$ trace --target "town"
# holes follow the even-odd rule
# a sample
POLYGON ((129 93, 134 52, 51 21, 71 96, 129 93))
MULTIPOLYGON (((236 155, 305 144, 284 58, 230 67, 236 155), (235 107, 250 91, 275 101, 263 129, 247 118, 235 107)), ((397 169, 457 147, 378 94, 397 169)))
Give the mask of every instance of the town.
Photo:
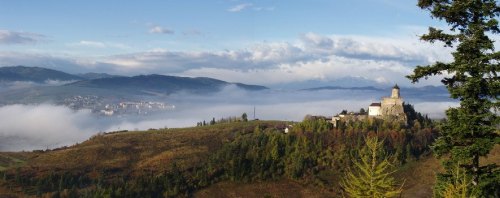
POLYGON ((167 111, 175 109, 175 105, 168 104, 163 102, 145 101, 119 101, 107 99, 98 96, 90 95, 84 96, 78 95, 70 97, 63 99, 61 105, 67 106, 72 109, 75 110, 89 109, 93 113, 104 116, 131 115, 147 115, 160 112, 167 111))

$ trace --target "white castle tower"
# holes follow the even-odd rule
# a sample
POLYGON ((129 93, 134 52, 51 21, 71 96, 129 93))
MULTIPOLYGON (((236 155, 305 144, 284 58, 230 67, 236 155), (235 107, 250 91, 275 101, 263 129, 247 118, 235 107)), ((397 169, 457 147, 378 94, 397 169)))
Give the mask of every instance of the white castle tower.
POLYGON ((392 91, 391 98, 396 98, 394 99, 400 98, 400 90, 397 84, 393 87, 392 91))

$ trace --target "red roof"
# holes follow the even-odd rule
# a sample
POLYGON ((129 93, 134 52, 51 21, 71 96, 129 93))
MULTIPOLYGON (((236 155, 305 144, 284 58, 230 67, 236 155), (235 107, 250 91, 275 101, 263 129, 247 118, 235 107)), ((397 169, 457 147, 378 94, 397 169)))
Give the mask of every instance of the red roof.
POLYGON ((381 103, 373 103, 371 104, 369 105, 371 106, 381 106, 381 103))

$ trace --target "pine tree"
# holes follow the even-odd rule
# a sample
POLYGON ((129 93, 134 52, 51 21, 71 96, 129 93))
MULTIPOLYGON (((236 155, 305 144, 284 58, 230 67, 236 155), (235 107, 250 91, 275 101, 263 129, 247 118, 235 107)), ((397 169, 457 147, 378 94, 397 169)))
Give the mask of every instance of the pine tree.
POLYGON ((353 161, 356 171, 349 170, 346 174, 341 184, 346 193, 351 197, 397 197, 402 191, 402 184, 400 187, 391 175, 394 171, 391 170, 392 165, 389 161, 387 156, 381 154, 383 150, 383 141, 380 141, 376 138, 367 138, 365 147, 360 152, 359 161, 353 161))
POLYGON ((445 184, 445 186, 436 186, 439 188, 443 188, 438 191, 434 193, 441 193, 434 196, 436 197, 453 198, 463 198, 476 197, 476 192, 473 192, 469 191, 469 187, 471 184, 468 177, 462 169, 459 164, 457 164, 454 171, 452 179, 453 180, 449 183, 445 184))
POLYGON ((241 117, 242 119, 242 121, 247 122, 248 121, 248 117, 246 113, 243 113, 241 117))
POLYGON ((499 181, 485 183, 489 178, 498 176, 499 172, 496 164, 480 167, 479 158, 488 154, 495 144, 500 144, 499 132, 495 128, 500 123, 496 113, 499 108, 498 97, 500 93, 500 82, 497 74, 500 70, 500 52, 495 51, 493 41, 489 36, 500 32, 496 18, 500 15, 500 8, 496 0, 418 0, 418 6, 423 9, 429 10, 433 18, 446 21, 450 27, 450 31, 446 32, 436 28, 430 27, 429 32, 420 38, 431 43, 438 41, 443 42, 446 46, 454 49, 453 55, 454 61, 449 63, 437 62, 431 65, 423 66, 417 66, 412 75, 408 76, 415 84, 419 79, 441 74, 448 74, 441 80, 450 93, 451 97, 460 101, 460 106, 456 108, 451 108, 446 111, 447 119, 443 124, 440 135, 433 146, 433 151, 438 157, 447 156, 444 162, 446 173, 439 175, 437 183, 444 182, 449 182, 455 165, 460 163, 465 170, 466 174, 471 176, 472 188, 494 189, 498 187, 499 181), (479 180, 484 177, 484 182, 479 180))

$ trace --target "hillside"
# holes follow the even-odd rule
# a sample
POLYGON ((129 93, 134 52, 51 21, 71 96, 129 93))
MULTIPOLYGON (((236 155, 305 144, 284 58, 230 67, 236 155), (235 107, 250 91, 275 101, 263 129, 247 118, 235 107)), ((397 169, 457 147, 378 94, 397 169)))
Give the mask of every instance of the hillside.
POLYGON ((118 77, 122 77, 118 75, 113 75, 105 73, 99 73, 92 72, 88 73, 76 74, 78 76, 88 80, 98 79, 105 78, 118 77))
MULTIPOLYGON (((143 131, 125 131, 97 135, 80 144, 48 151, 40 151, 16 153, 0 153, 0 168, 7 170, 3 180, 0 176, 0 197, 34 195, 41 191, 52 191, 59 188, 62 194, 76 192, 70 189, 79 188, 80 195, 97 193, 103 196, 112 191, 118 193, 124 187, 130 190, 145 185, 147 191, 139 191, 142 195, 154 190, 154 185, 172 186, 174 191, 167 190, 165 195, 204 197, 279 197, 340 197, 338 183, 342 176, 342 170, 347 162, 337 153, 333 153, 334 160, 323 161, 324 165, 312 167, 294 179, 285 175, 259 176, 259 174, 269 174, 265 171, 253 176, 251 172, 237 180, 229 171, 226 178, 224 171, 237 170, 229 164, 236 164, 239 156, 251 160, 252 156, 251 152, 246 154, 234 149, 248 146, 249 151, 260 148, 255 146, 264 142, 270 143, 282 138, 287 141, 294 141, 295 137, 300 141, 310 139, 311 143, 323 138, 328 147, 339 151, 355 145, 348 137, 342 137, 334 130, 323 133, 319 123, 305 121, 295 125, 293 133, 286 135, 278 131, 286 124, 281 121, 250 121, 219 124, 207 126, 177 129, 166 129, 143 131), (307 126, 316 125, 317 136, 308 132, 307 126), (109 186, 109 190, 95 188, 101 185, 109 186), (125 180, 129 184, 121 184, 125 180), (251 141, 262 142, 256 144, 251 141), (207 173, 207 177, 200 176, 207 173), (225 161, 226 157, 231 161, 225 161), (174 183, 162 183, 168 181, 174 183), (185 189, 187 194, 182 193, 185 189)), ((403 193, 404 197, 429 197, 432 193, 432 186, 435 174, 439 169, 438 161, 428 154, 422 154, 418 160, 407 157, 407 163, 399 169, 396 177, 400 180, 406 180, 403 193)), ((488 161, 498 163, 500 156, 500 149, 496 147, 488 161)), ((291 153, 291 159, 306 157, 310 151, 306 147, 298 151, 306 155, 301 157, 291 153)), ((261 155, 275 151, 263 149, 261 155)), ((352 131, 345 131, 357 140, 352 131)), ((330 159, 320 155, 317 160, 330 159)), ((283 150, 289 150, 288 145, 283 145, 283 150)), ((413 142, 416 146, 413 150, 419 147, 418 142, 413 142)), ((120 194, 124 196, 133 196, 133 194, 120 194)), ((395 135, 388 132, 388 138, 395 135)), ((248 161, 247 164, 252 165, 253 161, 248 161)), ((424 133, 422 137, 429 135, 424 133)), ((291 166, 295 162, 289 162, 291 166)))
MULTIPOLYGON (((131 131, 113 132, 94 136, 88 140, 70 147, 66 147, 48 151, 34 151, 28 158, 25 165, 38 167, 41 169, 72 169, 77 170, 93 168, 98 169, 108 169, 112 167, 116 170, 128 172, 140 171, 147 167, 154 168, 155 171, 162 172, 164 167, 158 165, 162 162, 167 162, 174 159, 195 160, 198 154, 205 155, 217 149, 225 142, 229 141, 238 132, 252 131, 256 125, 272 125, 276 122, 249 122, 238 124, 224 124, 213 126, 173 129, 165 129, 145 131, 131 131)), ((16 156, 18 153, 2 153, 2 155, 7 157, 16 156)), ((0 166, 9 166, 5 163, 0 166)))
MULTIPOLYGON (((261 121, 233 123, 202 127, 175 129, 163 129, 159 130, 122 132, 111 133, 95 136, 84 142, 70 147, 57 149, 49 151, 36 151, 28 153, 0 153, 0 168, 5 169, 20 167, 23 175, 30 175, 36 177, 43 177, 49 174, 83 173, 92 177, 98 173, 107 172, 112 173, 110 177, 118 175, 140 175, 151 171, 157 174, 170 169, 173 161, 183 170, 192 168, 201 161, 207 159, 209 154, 220 148, 224 144, 234 138, 236 133, 244 133, 253 131, 255 126, 272 127, 281 123, 272 121, 262 122, 261 121)), ((20 189, 8 190, 9 184, 0 181, 0 197, 13 193, 18 195, 20 189)))
POLYGON ((230 83, 215 79, 203 77, 192 78, 188 77, 168 76, 152 74, 154 75, 143 75, 131 77, 120 77, 104 78, 80 81, 65 85, 71 87, 85 87, 106 89, 113 90, 121 90, 135 92, 144 92, 148 91, 153 92, 171 93, 183 91, 198 93, 207 93, 217 91, 219 91, 226 86, 233 85, 239 88, 247 90, 259 90, 268 89, 267 87, 254 85, 249 85, 238 83, 230 83))
POLYGON ((15 66, 11 66, 7 67, 0 67, 0 82, 23 81, 28 81, 40 83, 44 83, 49 80, 66 81, 73 81, 82 80, 82 77, 55 70, 45 68, 37 67, 15 66))

